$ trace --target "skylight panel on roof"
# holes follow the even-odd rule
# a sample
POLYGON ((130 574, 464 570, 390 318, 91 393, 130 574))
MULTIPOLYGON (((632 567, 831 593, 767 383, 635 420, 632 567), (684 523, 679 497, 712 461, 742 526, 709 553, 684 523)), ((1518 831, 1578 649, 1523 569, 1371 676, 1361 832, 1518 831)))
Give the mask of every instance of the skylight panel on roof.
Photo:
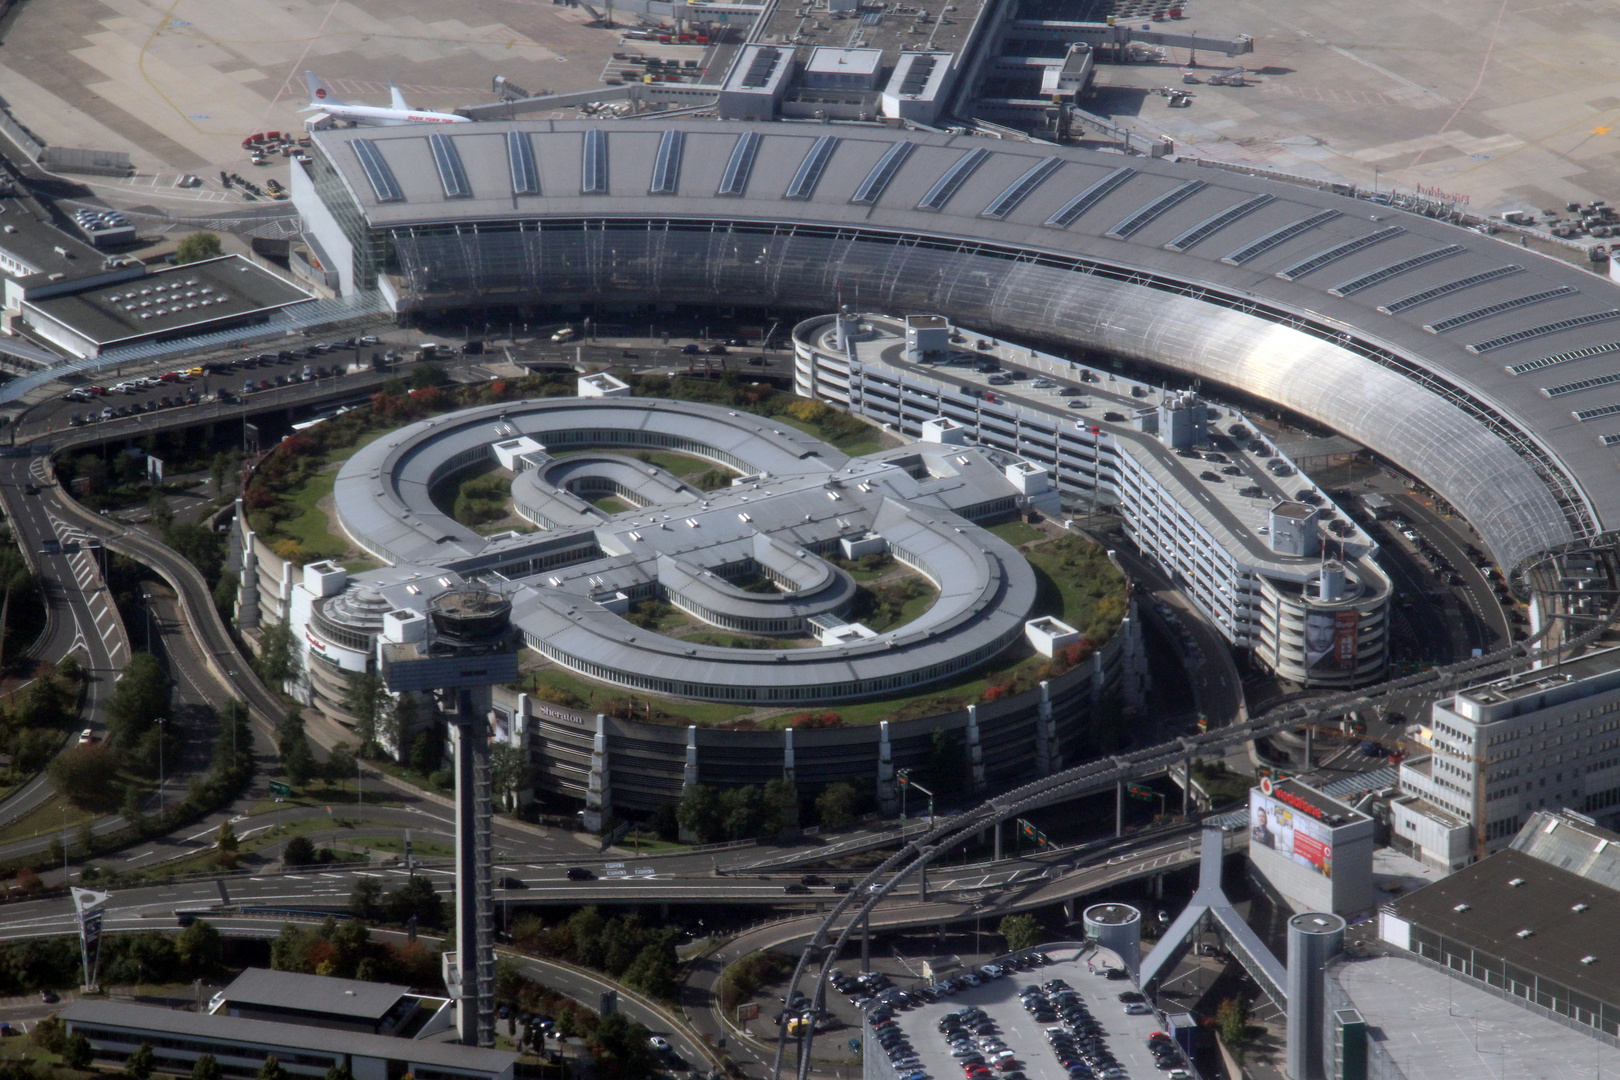
POLYGON ((1103 235, 1116 239, 1127 239, 1162 214, 1208 186, 1203 180, 1191 180, 1183 183, 1141 207, 1103 235))
POLYGON ((1262 194, 1246 200, 1217 213, 1168 243, 1165 247, 1170 250, 1185 252, 1220 230, 1274 201, 1276 196, 1268 194, 1262 194))
POLYGON ((1328 290, 1331 295, 1346 296, 1408 272, 1452 256, 1467 250, 1461 245, 1450 245, 1382 267, 1328 290))
POLYGON ((373 190, 375 198, 380 202, 404 201, 404 196, 391 170, 372 139, 353 139, 351 144, 373 190))
POLYGON ((790 199, 807 199, 811 198, 839 141, 835 136, 828 135, 818 138, 803 158, 783 197, 790 199))
POLYGON ((1432 333, 1442 333, 1478 320, 1561 297, 1577 294, 1579 290, 1570 286, 1561 286, 1556 288, 1493 304, 1425 325, 1424 329, 1432 333))
POLYGON ((1378 307, 1379 312, 1393 315, 1444 296, 1453 294, 1481 284, 1497 280, 1523 272, 1523 268, 1516 265, 1505 265, 1442 284, 1399 299, 1378 307))
POLYGON ((1509 373, 1517 376, 1543 368, 1580 360, 1620 350, 1620 341, 1616 341, 1553 354, 1515 365, 1509 365, 1505 368, 1509 373))
POLYGON ((1295 265, 1277 273, 1277 277, 1286 280, 1295 280, 1321 269, 1334 262, 1406 232, 1402 227, 1392 226, 1340 244, 1314 255, 1295 265))
POLYGON ((1116 189, 1137 173, 1132 167, 1122 167, 1106 175, 1079 193, 1062 206, 1045 223, 1048 227, 1067 228, 1116 189))
POLYGON ((748 183, 761 140, 760 134, 756 132, 745 132, 737 139, 723 175, 716 195, 725 196, 741 196, 745 194, 748 183))
POLYGON ((1231 265, 1241 265, 1306 232, 1341 216, 1341 211, 1327 209, 1284 226, 1224 257, 1222 261, 1231 265))
POLYGON ((873 205, 880 199, 889 183, 912 151, 914 144, 907 142, 896 142, 889 149, 870 171, 857 189, 850 202, 858 204, 873 205))
POLYGON ((1000 219, 1005 217, 1042 183, 1061 167, 1063 160, 1054 156, 1045 159, 1033 166, 1005 189, 982 211, 981 216, 1000 219))
POLYGON ((1541 388, 1542 394, 1551 398, 1609 385, 1620 383, 1620 373, 1611 373, 1582 380, 1541 388))
POLYGON ((1572 411, 1572 416, 1578 421, 1583 423, 1591 420, 1620 413, 1620 403, 1614 403, 1589 409, 1572 411))
POLYGON ((508 131, 506 140, 513 195, 541 195, 541 186, 532 145, 526 132, 508 131))
POLYGON ((1620 310, 1610 310, 1569 318, 1526 329, 1466 346, 1471 353, 1479 354, 1526 340, 1596 323, 1620 318, 1620 310))
POLYGON ((459 153, 451 137, 442 133, 433 132, 427 136, 445 198, 469 198, 472 193, 459 153))
POLYGON ((604 131, 592 128, 585 131, 581 188, 582 194, 606 194, 608 190, 608 168, 606 138, 604 131))
POLYGON ((664 131, 661 137, 655 161, 649 194, 676 194, 678 187, 684 147, 685 132, 672 128, 664 131))
POLYGON ((917 205, 918 209, 938 211, 944 207, 973 173, 991 155, 989 150, 977 148, 965 152, 932 186, 917 205))

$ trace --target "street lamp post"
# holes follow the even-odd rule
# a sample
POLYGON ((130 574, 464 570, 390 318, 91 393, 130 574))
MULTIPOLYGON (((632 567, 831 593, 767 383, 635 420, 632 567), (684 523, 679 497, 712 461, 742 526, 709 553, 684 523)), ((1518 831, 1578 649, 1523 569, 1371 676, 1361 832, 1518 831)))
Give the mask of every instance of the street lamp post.
POLYGON ((69 878, 68 844, 67 833, 67 818, 68 808, 65 804, 58 807, 62 812, 63 816, 62 839, 64 878, 64 886, 68 884, 69 878))
POLYGON ((159 825, 162 825, 164 810, 164 769, 163 746, 166 729, 166 721, 163 717, 155 720, 159 733, 159 742, 158 746, 159 752, 160 777, 159 800, 159 825))

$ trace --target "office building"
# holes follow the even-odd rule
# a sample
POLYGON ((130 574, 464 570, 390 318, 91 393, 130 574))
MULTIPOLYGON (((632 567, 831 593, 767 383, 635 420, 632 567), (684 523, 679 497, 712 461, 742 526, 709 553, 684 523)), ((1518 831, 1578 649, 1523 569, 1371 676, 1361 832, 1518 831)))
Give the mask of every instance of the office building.
POLYGON ((1412 725, 1406 734, 1424 750, 1402 761, 1399 774, 1402 796, 1392 802, 1393 845, 1440 869, 1455 870, 1480 854, 1504 848, 1536 811, 1569 808, 1605 821, 1620 813, 1620 649, 1609 649, 1467 689, 1434 703, 1428 720, 1412 725))

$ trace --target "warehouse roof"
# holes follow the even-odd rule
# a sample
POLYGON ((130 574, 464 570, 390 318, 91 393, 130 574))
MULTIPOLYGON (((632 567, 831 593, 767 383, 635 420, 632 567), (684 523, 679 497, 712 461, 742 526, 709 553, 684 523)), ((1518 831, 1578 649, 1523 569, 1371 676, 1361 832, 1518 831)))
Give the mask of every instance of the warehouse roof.
POLYGON ((227 1007, 245 1005, 319 1013, 372 1021, 380 1020, 396 1005, 401 997, 411 993, 408 987, 260 968, 248 968, 221 992, 227 1007))
MULTIPOLYGON (((1082 269, 1089 288, 1104 293, 1074 325, 1056 326, 1051 307, 1024 312, 1008 293, 998 315, 1008 327, 1037 324, 1244 388, 1318 418, 1422 475, 1477 525, 1499 559, 1508 564, 1620 521, 1620 486, 1611 482, 1620 444, 1620 374, 1620 293, 1607 279, 1466 230, 1371 203, 1231 172, 1066 148, 879 128, 682 121, 683 151, 665 170, 671 194, 649 194, 666 123, 638 120, 486 123, 445 135, 459 150, 472 196, 447 198, 423 132, 410 128, 322 132, 315 139, 373 228, 480 220, 610 218, 702 219, 733 230, 831 227, 890 237, 919 235, 950 240, 958 260, 985 256, 1014 263, 1025 278, 1082 269), (533 151, 540 193, 514 195, 508 135, 533 151), (582 181, 587 142, 603 167, 589 190, 582 181), (351 144, 363 138, 376 150, 370 176, 351 144), (1164 294, 1157 305, 1141 304, 1141 286, 1164 294)), ((413 268, 410 243, 403 244, 401 262, 413 268)))
POLYGON ((1620 892, 1509 848, 1393 902, 1388 909, 1414 926, 1441 935, 1614 1006, 1620 1004, 1620 943, 1611 930, 1620 923, 1620 892))

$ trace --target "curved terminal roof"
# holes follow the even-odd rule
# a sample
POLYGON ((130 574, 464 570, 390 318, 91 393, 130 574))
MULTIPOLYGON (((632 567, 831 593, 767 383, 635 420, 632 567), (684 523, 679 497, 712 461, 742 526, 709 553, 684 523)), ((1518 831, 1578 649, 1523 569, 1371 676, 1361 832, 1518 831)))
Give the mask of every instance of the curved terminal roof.
POLYGON ((543 289, 553 295, 631 295, 664 302, 722 295, 817 307, 859 294, 863 305, 893 311, 941 311, 964 323, 1106 349, 1225 383, 1322 420, 1422 477, 1470 519, 1505 567, 1612 529, 1620 516, 1620 486, 1613 482, 1620 442, 1620 296, 1609 280, 1485 236, 1372 203, 1223 170, 1035 144, 867 127, 637 120, 478 123, 451 132, 471 193, 445 192, 423 132, 408 127, 316 133, 317 169, 332 168, 371 228, 392 230, 405 302, 443 303, 543 289), (686 134, 672 184, 653 185, 662 132, 675 125, 686 134), (823 135, 836 141, 809 185, 794 180, 823 135), (536 174, 512 169, 514 145, 531 150, 536 174), (369 176, 352 143, 364 139, 377 150, 369 176))
MULTIPOLYGON (((443 567, 446 579, 510 583, 514 620, 528 644, 561 663, 607 681, 691 697, 784 704, 875 695, 936 681, 993 657, 1019 638, 1037 593, 1034 573, 1018 552, 971 521, 1013 511, 1017 495, 996 453, 927 443, 853 460, 793 428, 776 428, 770 419, 700 404, 633 398, 571 398, 478 407, 410 425, 361 448, 339 471, 335 500, 343 529, 362 547, 429 577, 443 567), (612 515, 568 503, 576 519, 536 515, 549 526, 535 533, 484 538, 443 515, 428 498, 435 483, 459 470, 495 460, 495 445, 524 435, 550 452, 614 446, 645 446, 707 456, 746 473, 733 486, 696 494, 659 471, 660 482, 636 474, 634 459, 594 452, 545 461, 535 452, 515 488, 539 501, 545 490, 532 476, 565 481, 593 474, 632 485, 647 505, 612 515), (662 596, 712 625, 758 634, 806 634, 817 616, 840 622, 855 599, 855 582, 816 553, 835 553, 841 539, 880 534, 896 558, 929 577, 940 593, 925 613, 889 632, 822 647, 736 650, 672 638, 632 625, 613 610, 627 597, 662 596), (729 577, 768 577, 778 588, 754 592, 729 577)), ((351 592, 366 593, 371 577, 399 574, 396 568, 359 575, 351 592)), ((420 609, 433 593, 419 590, 401 604, 420 609)))

